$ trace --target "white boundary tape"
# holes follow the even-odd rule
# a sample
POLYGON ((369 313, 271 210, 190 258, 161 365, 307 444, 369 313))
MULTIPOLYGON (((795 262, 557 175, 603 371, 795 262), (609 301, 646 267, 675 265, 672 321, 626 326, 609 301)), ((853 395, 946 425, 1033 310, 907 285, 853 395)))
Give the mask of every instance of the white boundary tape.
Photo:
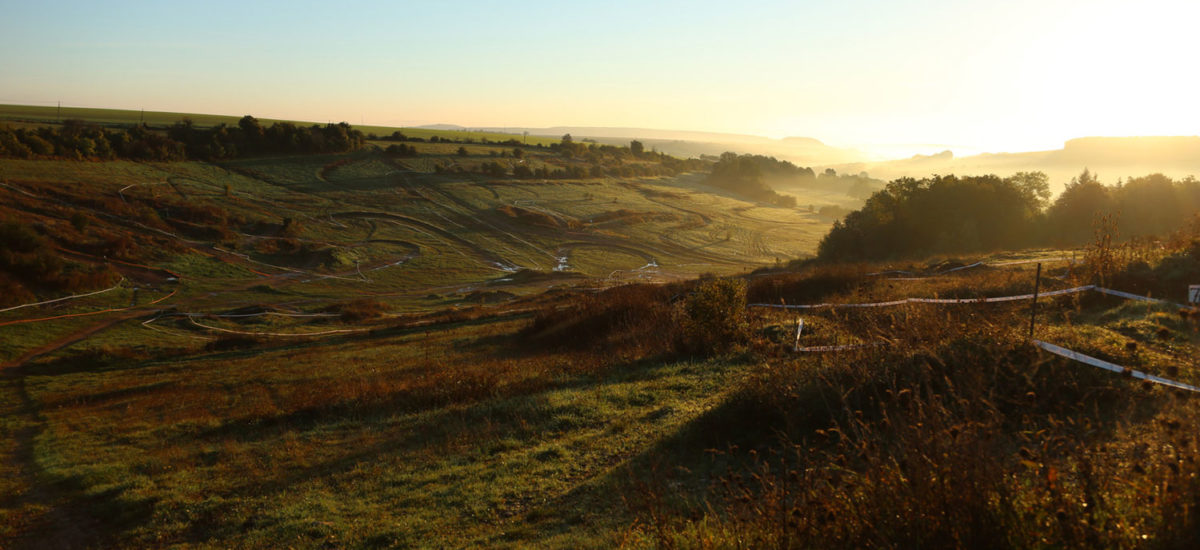
POLYGON ((1095 287, 1094 290, 1102 293, 1129 299, 1153 303, 1156 303, 1175 306, 1180 309, 1190 309, 1190 306, 1188 306, 1160 299, 1138 295, 1116 290, 1099 287, 1095 287))
POLYGON ((888 345, 884 342, 874 342, 872 343, 861 344, 841 345, 818 346, 806 347, 798 347, 793 350, 796 352, 813 352, 842 351, 878 347, 888 345))
MULTIPOLYGON (((909 303, 956 304, 989 303, 1004 302, 1033 299, 1034 294, 1023 294, 1019 295, 985 298, 949 299, 925 298, 909 298, 885 302, 838 304, 829 303, 796 305, 792 305, 757 303, 747 304, 747 308, 808 309, 837 308, 866 308, 894 306, 909 303)), ((1041 298, 1058 296, 1092 290, 1106 294, 1139 301, 1173 306, 1182 309, 1190 309, 1190 306, 1168 301, 1090 285, 1060 290, 1040 292, 1036 295, 1041 298)))
MULTIPOLYGON (((829 303, 798 305, 773 304, 757 303, 747 305, 747 307, 790 309, 852 308, 865 308, 894 306, 909 303, 954 304, 988 303, 1003 302, 1032 299, 1034 294, 1025 294, 1021 295, 986 298, 950 299, 924 298, 909 298, 884 302, 845 304, 835 304, 829 303)), ((1095 289, 1094 285, 1087 285, 1068 289, 1038 293, 1038 297, 1050 297, 1081 292, 1095 289)))
POLYGON ((1200 387, 1195 386, 1147 374, 1143 372, 1118 365, 1039 340, 1033 340, 1034 344, 1040 348, 1054 354, 1079 362, 1121 374, 1128 374, 1132 377, 1175 388, 1195 392, 1200 392, 1200 387))
POLYGON ((1019 265, 1034 263, 1045 263, 1061 261, 1074 261, 1070 258, 1060 257, 1058 258, 1032 259, 990 263, 986 263, 979 261, 972 264, 961 266, 938 272, 925 276, 915 276, 916 274, 908 271, 896 270, 868 273, 867 276, 876 276, 893 274, 908 275, 912 277, 896 278, 888 278, 891 280, 921 280, 939 276, 958 271, 979 267, 1001 267, 1019 265))
POLYGON ((1045 263, 1063 261, 1074 261, 1072 258, 1063 257, 1053 258, 1035 259, 1010 261, 985 264, 994 267, 999 267, 1037 263, 1045 263))
POLYGON ((263 316, 275 316, 301 318, 306 317, 338 317, 342 314, 332 313, 321 313, 303 314, 293 313, 273 312, 272 311, 246 314, 221 314, 193 313, 179 314, 182 315, 196 315, 221 318, 241 318, 263 316))
POLYGON ((0 313, 11 311, 18 309, 48 304, 100 294, 112 291, 120 287, 124 280, 122 277, 122 280, 112 287, 105 289, 89 293, 73 295, 55 299, 34 303, 25 304, 2 309, 0 309, 0 313))
MULTIPOLYGON (((913 298, 884 302, 848 304, 831 304, 827 303, 800 305, 768 304, 747 304, 748 308, 754 307, 784 309, 860 308, 884 307, 912 303, 953 304, 1005 302, 1032 299, 1034 294, 1024 294, 1011 296, 973 299, 945 299, 913 298)), ((1190 309, 1190 306, 1183 305, 1168 301, 1090 285, 1067 289, 1038 293, 1037 297, 1050 297, 1076 293, 1091 290, 1119 297, 1152 303, 1174 306, 1181 309, 1190 309)), ((1040 341, 1034 340, 1035 345, 1059 355, 1116 372, 1125 373, 1126 368, 1040 341)), ((802 320, 798 320, 794 348, 794 352, 812 352, 839 351, 886 345, 885 342, 852 345, 799 347, 799 339, 804 325, 802 320)), ((1134 377, 1182 389, 1200 392, 1200 388, 1132 370, 1130 371, 1134 377)))
POLYGON ((189 321, 195 325, 207 329, 226 333, 255 336, 292 337, 300 337, 321 336, 325 335, 368 332, 373 329, 368 328, 360 329, 342 329, 303 333, 283 333, 261 332, 250 332, 227 329, 203 324, 196 321, 194 317, 189 316, 189 321))

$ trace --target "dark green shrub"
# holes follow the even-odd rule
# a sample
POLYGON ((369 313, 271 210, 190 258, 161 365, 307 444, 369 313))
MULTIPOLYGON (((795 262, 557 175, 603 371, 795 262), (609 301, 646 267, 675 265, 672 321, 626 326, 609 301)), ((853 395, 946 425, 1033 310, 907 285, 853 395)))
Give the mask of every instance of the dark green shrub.
POLYGON ((682 321, 685 335, 692 350, 706 353, 719 353, 727 351, 737 344, 745 342, 749 334, 749 327, 746 315, 746 282, 741 279, 712 279, 701 283, 693 294, 688 297, 683 306, 684 314, 682 321))

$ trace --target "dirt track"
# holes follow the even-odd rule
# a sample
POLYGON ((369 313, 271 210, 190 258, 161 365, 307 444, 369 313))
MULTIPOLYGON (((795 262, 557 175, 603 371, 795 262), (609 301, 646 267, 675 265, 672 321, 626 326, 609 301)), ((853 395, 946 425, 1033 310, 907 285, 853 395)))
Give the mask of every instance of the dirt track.
POLYGON ((380 219, 393 221, 416 228, 432 234, 468 249, 480 260, 491 267, 512 265, 507 260, 476 244, 463 238, 452 232, 432 224, 406 216, 382 212, 358 211, 333 213, 330 217, 337 218, 380 219))

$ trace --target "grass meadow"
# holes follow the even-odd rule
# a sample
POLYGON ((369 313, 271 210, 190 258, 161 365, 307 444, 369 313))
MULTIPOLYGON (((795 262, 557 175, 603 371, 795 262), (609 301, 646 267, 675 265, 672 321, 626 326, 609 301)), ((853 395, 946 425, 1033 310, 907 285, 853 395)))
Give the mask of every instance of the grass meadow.
MULTIPOLYGON (((1029 301, 796 310, 748 308, 747 304, 865 303, 929 297, 975 299, 1031 293, 1041 260, 1043 292, 1095 283, 1181 302, 1184 282, 1200 273, 1196 234, 1122 247, 1104 241, 1080 251, 1040 250, 881 264, 819 264, 805 261, 831 223, 809 209, 769 207, 705 186, 700 175, 567 180, 494 178, 452 166, 515 161, 500 146, 472 145, 464 158, 440 144, 417 144, 419 158, 393 158, 372 147, 348 154, 169 163, 0 160, 0 229, 6 233, 0 327, 0 547, 380 548, 413 547, 749 548, 856 547, 1189 547, 1200 537, 1198 444, 1186 429, 1199 417, 1194 396, 1048 355, 1029 343, 1029 301), (795 351, 816 346, 859 346, 835 354, 795 351)), ((1034 337, 1139 371, 1198 384, 1199 315, 1193 310, 1087 292, 1039 300, 1034 337)), ((531 148, 525 162, 559 162, 531 148)))

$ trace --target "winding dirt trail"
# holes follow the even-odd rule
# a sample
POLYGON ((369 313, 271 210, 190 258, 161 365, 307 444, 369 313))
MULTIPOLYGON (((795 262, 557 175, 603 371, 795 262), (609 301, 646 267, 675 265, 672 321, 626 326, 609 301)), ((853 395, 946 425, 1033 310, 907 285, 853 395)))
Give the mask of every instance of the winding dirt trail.
POLYGON ((569 255, 574 249, 584 247, 613 250, 640 257, 648 263, 657 263, 656 257, 642 250, 633 247, 616 244, 596 242, 568 242, 559 246, 556 253, 560 257, 569 257, 569 255))
POLYGON ((28 351, 16 358, 0 365, 1 370, 19 368, 35 358, 60 350, 85 339, 125 321, 142 317, 147 317, 157 312, 159 308, 138 308, 121 312, 116 315, 104 319, 92 325, 85 327, 28 351))
POLYGON ((419 229, 456 244, 469 250, 475 255, 476 259, 491 267, 498 268, 503 270, 503 266, 509 266, 510 262, 496 254, 450 231, 424 221, 402 215, 384 212, 358 211, 332 213, 331 218, 379 219, 392 221, 419 229))

